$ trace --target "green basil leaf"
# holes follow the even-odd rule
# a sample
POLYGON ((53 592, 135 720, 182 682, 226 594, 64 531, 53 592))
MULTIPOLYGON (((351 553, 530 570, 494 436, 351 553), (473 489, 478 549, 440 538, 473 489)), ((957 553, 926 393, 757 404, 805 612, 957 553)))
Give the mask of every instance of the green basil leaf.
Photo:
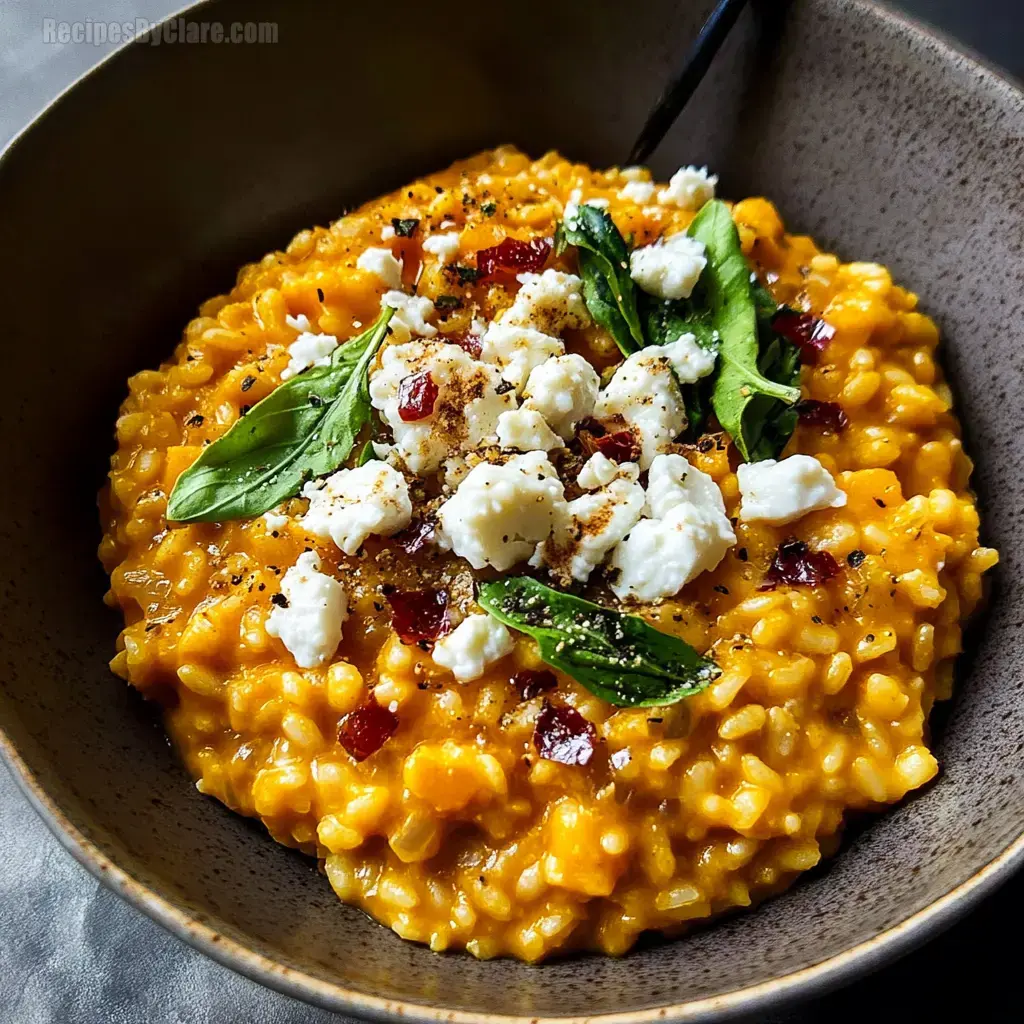
POLYGON ((368 387, 368 368, 386 334, 393 309, 386 307, 370 329, 336 348, 328 366, 310 369, 282 384, 256 405, 222 436, 203 450, 195 462, 178 479, 169 498, 167 518, 178 522, 213 522, 255 517, 298 493, 305 481, 335 471, 349 455, 359 432, 369 420, 371 411, 368 387))
POLYGON ((625 240, 606 211, 583 203, 574 217, 561 223, 556 233, 555 253, 562 253, 568 244, 578 247, 584 299, 594 320, 610 332, 623 354, 628 355, 646 344, 637 306, 637 290, 630 275, 629 252, 625 240))
POLYGON ((357 467, 363 466, 372 461, 377 461, 378 457, 372 440, 367 440, 364 445, 356 462, 357 467))
MULTIPOLYGON (((796 405, 787 405, 773 398, 759 394, 752 399, 745 410, 743 432, 751 449, 751 461, 778 459, 797 425, 798 414, 796 405)), ((759 369, 766 378, 799 388, 801 377, 801 366, 799 349, 785 338, 770 334, 759 362, 759 369)))
POLYGON ((781 408, 795 405, 800 397, 800 389, 791 383, 769 378, 761 370, 757 307, 753 293, 750 270, 741 250, 737 231, 728 207, 718 199, 705 204, 689 227, 688 234, 705 244, 707 264, 701 278, 713 326, 720 338, 719 361, 711 391, 711 404, 721 425, 732 437, 742 457, 748 462, 763 458, 759 444, 767 429, 768 420, 779 426, 781 408), (753 401, 759 396, 773 400, 774 404, 753 401))
POLYGON ((638 707, 668 705, 702 691, 721 673, 717 665, 679 638, 658 631, 641 618, 602 607, 569 594, 552 589, 529 577, 512 577, 481 585, 477 598, 482 607, 501 622, 532 637, 537 643, 542 660, 567 674, 597 696, 613 705, 638 707))

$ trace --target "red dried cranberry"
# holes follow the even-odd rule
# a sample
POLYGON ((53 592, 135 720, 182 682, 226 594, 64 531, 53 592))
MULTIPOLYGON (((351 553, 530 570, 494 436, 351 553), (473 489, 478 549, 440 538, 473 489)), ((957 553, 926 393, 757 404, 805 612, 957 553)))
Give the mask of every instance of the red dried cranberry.
POLYGON ((415 554, 434 540, 435 524, 430 520, 415 519, 411 522, 409 526, 394 535, 392 539, 408 554, 415 554))
POLYGON ((593 725, 570 705, 555 705, 545 700, 535 726, 533 741, 541 757, 564 764, 584 766, 592 759, 596 743, 596 731, 593 725))
POLYGON ((780 545, 772 560, 760 590, 773 590, 779 585, 791 585, 819 586, 838 574, 841 568, 836 560, 828 551, 812 551, 805 542, 790 537, 780 545))
POLYGON ((469 332, 446 334, 440 336, 444 342, 456 345, 464 350, 474 358, 479 358, 482 351, 482 342, 480 336, 469 332))
POLYGON ((593 444, 596 450, 602 453, 609 459, 618 463, 634 462, 640 459, 641 450, 636 435, 630 430, 621 431, 593 438, 593 444))
POLYGON ((439 394, 439 390, 429 371, 422 371, 403 378, 399 386, 399 401, 398 412, 402 422, 412 422, 424 419, 432 414, 439 394))
POLYGON ((811 314, 784 309, 776 313, 771 322, 773 330, 797 346, 800 350, 805 361, 812 364, 817 362, 819 357, 835 335, 835 328, 824 320, 811 314))
POLYGON ((477 265, 480 280, 490 277, 500 270, 516 273, 540 271, 552 250, 551 240, 538 238, 525 241, 506 237, 499 245, 477 251, 477 265))
POLYGON ((397 715, 388 708, 380 705, 371 697, 365 704, 343 717, 339 724, 338 735, 339 741, 346 751, 357 761, 363 761, 378 750, 396 730, 399 724, 397 715))
POLYGON ((807 399, 799 402, 797 408, 800 423, 806 426, 821 428, 825 433, 839 434, 848 424, 848 417, 838 403, 807 399))
POLYGON ((554 674, 549 670, 540 670, 524 669, 514 675, 511 681, 518 691, 523 701, 529 700, 541 694, 557 687, 557 680, 554 674))
POLYGON ((422 590, 405 592, 397 591, 386 596, 392 610, 392 624, 402 643, 413 644, 423 640, 435 640, 451 631, 452 626, 448 604, 448 593, 443 590, 422 590))

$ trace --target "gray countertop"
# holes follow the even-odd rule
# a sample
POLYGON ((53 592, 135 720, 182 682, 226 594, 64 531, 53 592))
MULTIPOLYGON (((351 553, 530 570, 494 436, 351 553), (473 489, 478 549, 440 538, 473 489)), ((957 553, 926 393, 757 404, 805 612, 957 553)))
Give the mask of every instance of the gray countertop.
MULTIPOLYGON (((7 770, 0 765, 0 835, 4 838, 0 870, 0 1024, 123 1024, 175 1022, 194 1024, 345 1024, 344 1019, 267 990, 201 956, 102 887, 64 852, 21 796, 7 770)), ((1020 1019, 1013 983, 1019 939, 1008 940, 1024 910, 1024 879, 1018 877, 953 929, 922 950, 839 993, 819 999, 759 1024, 803 1024, 827 1018, 833 1024, 872 1017, 875 1021, 948 1019, 952 997, 970 998, 973 1016, 982 1022, 1020 1019)), ((46 42, 44 21, 127 21, 139 17, 156 19, 180 6, 172 0, 5 0, 0 8, 0 146, 67 84, 102 57, 111 46, 46 42)), ((1024 78, 1024 4, 1019 0, 902 0, 898 5, 935 23, 1019 76, 1024 78)))

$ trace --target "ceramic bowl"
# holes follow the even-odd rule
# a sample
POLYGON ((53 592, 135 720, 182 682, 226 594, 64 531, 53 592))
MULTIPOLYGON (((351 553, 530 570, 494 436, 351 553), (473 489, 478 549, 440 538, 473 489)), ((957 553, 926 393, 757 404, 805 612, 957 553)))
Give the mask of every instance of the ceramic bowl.
POLYGON ((276 45, 130 45, 74 86, 15 141, 0 163, 0 302, 6 313, 0 540, 6 565, 0 595, 0 745, 31 800, 74 855, 132 902, 203 951, 266 984, 335 1009, 390 1021, 709 1020, 833 986, 918 944, 999 884, 1024 857, 1024 702, 1020 699, 1024 589, 1016 585, 1024 549, 1024 478, 1019 397, 1024 346, 1024 95, 992 71, 883 9, 859 0, 772 2, 748 11, 652 164, 659 178, 683 163, 708 164, 721 173, 721 195, 770 195, 788 222, 845 257, 885 262, 942 326, 946 362, 974 458, 987 542, 1003 552, 989 613, 974 631, 955 699, 935 723, 942 776, 924 792, 856 831, 834 862, 761 908, 615 959, 580 957, 538 966, 433 954, 340 905, 312 862, 273 843, 262 830, 198 795, 176 759, 151 708, 107 670, 119 619, 103 606, 95 498, 110 452, 112 426, 128 375, 168 354, 200 300, 230 287, 236 267, 288 241, 295 231, 478 149, 509 141, 536 155, 551 147, 600 167, 624 160, 637 127, 710 4, 673 1, 519 0, 515 6, 434 0, 426 18, 421 3, 280 5, 269 0, 229 0, 192 11, 198 20, 277 22, 276 45))

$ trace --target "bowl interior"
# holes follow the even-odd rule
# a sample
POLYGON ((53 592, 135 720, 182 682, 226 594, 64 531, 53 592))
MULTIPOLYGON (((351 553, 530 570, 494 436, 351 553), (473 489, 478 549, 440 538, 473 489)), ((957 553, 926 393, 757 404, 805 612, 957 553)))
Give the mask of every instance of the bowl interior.
MULTIPOLYGON (((0 504, 0 538, 7 566, 0 592, 0 722, 31 776, 76 830, 131 877, 202 924, 279 965, 268 974, 252 956, 236 962, 264 980, 341 1007, 384 1013, 397 1002, 457 1011, 535 1016, 627 1014, 718 997, 820 964, 924 910, 1000 855, 1024 830, 1024 703, 1019 700, 1024 599, 1018 586, 998 586, 990 615, 976 636, 938 745, 943 772, 936 785, 860 831, 833 865, 760 909, 619 960, 580 958, 535 967, 429 954, 339 904, 310 862, 274 844, 260 829, 199 796, 179 766, 152 711, 106 669, 119 623, 103 606, 95 504, 125 377, 167 355, 199 301, 230 286, 235 267, 287 242, 295 231, 482 147, 510 141, 536 155, 551 147, 599 166, 623 160, 645 111, 710 3, 521 0, 516 8, 435 0, 428 17, 408 0, 387 7, 228 1, 205 6, 203 20, 277 22, 277 45, 132 47, 91 75, 20 139, 0 165, 0 242, 8 386, 0 411, 7 500, 0 504)), ((997 579, 1013 581, 1022 568, 1024 487, 1017 402, 1024 349, 1024 98, 996 77, 861 0, 801 0, 782 19, 766 10, 747 13, 653 165, 661 178, 683 163, 708 163, 721 174, 721 195, 768 194, 792 229, 807 231, 845 257, 884 262, 940 322, 986 518, 986 539, 1003 552, 997 579)))

